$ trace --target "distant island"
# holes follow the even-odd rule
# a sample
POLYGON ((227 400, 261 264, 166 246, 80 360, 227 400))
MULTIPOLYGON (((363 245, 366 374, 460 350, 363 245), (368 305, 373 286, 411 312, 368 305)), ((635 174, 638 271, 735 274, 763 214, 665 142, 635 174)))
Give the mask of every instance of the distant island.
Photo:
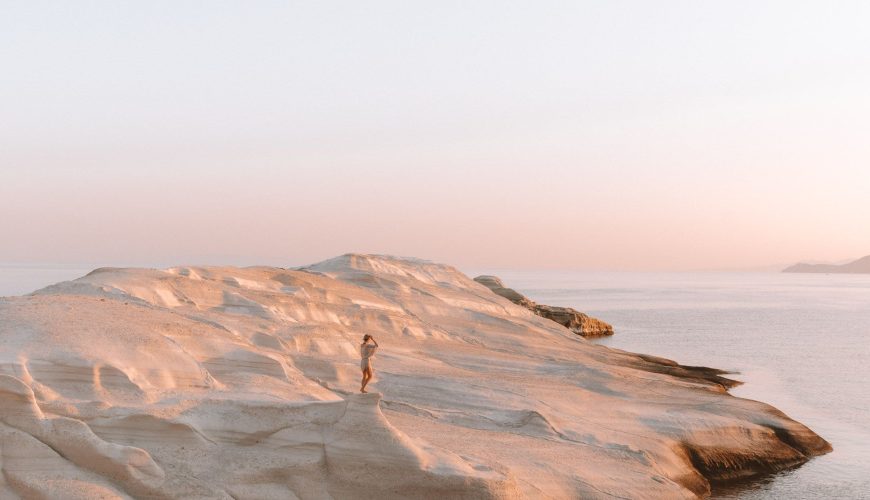
POLYGON ((849 273, 858 274, 865 273, 870 274, 870 254, 852 262, 840 265, 824 264, 815 264, 799 263, 782 270, 786 273, 849 273))

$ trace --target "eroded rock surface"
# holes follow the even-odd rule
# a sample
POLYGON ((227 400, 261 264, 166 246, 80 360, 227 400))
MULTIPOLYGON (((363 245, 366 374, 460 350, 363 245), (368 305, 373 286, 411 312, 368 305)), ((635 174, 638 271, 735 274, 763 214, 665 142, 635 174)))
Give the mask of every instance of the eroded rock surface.
POLYGON ((208 267, 166 269, 100 269, 80 279, 55 285, 28 296, 0 298, 0 498, 219 498, 223 499, 438 498, 693 498, 708 493, 710 480, 745 476, 789 467, 831 448, 809 429, 764 403, 732 397, 725 390, 732 383, 716 370, 680 366, 674 362, 593 345, 559 325, 494 295, 452 267, 413 260, 348 254, 303 269, 208 267), (373 334, 382 346, 374 362, 376 377, 370 388, 381 394, 359 395, 358 343, 364 333, 373 334))
POLYGON ((552 306, 539 304, 510 288, 506 288, 499 277, 484 274, 473 279, 482 284, 498 295, 507 299, 516 304, 526 308, 538 315, 560 324, 577 334, 586 337, 611 335, 615 332, 610 324, 569 307, 552 306))

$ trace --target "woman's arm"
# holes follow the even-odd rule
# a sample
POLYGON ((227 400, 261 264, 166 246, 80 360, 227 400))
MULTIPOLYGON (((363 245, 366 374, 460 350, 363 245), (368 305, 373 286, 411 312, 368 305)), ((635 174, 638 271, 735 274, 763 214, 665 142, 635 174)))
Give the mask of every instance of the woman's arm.
POLYGON ((375 346, 375 347, 379 347, 379 346, 377 342, 374 338, 375 337, 370 337, 375 346))

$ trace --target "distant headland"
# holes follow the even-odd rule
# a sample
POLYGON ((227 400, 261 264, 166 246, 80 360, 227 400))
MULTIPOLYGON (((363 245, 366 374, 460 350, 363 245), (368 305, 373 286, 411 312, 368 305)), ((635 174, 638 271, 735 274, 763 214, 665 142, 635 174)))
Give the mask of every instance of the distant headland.
POLYGON ((782 271, 786 273, 846 273, 861 274, 865 273, 870 274, 870 254, 852 262, 840 265, 824 264, 814 264, 800 263, 790 266, 782 271))

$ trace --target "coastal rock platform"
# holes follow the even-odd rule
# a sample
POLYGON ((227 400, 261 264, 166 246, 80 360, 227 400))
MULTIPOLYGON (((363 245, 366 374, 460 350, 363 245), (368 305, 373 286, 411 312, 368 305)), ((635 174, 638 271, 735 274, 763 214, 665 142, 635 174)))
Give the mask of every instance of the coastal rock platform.
POLYGON ((695 498, 709 494, 711 483, 788 468, 831 449, 824 439, 769 405, 728 395, 732 381, 721 372, 595 345, 562 326, 500 296, 449 266, 411 259, 350 254, 302 268, 180 267, 162 270, 102 268, 74 281, 58 283, 27 296, 0 299, 0 498, 214 498, 218 499, 439 498, 695 498), (373 335, 380 344, 370 394, 359 394, 359 344, 363 334, 373 335))

